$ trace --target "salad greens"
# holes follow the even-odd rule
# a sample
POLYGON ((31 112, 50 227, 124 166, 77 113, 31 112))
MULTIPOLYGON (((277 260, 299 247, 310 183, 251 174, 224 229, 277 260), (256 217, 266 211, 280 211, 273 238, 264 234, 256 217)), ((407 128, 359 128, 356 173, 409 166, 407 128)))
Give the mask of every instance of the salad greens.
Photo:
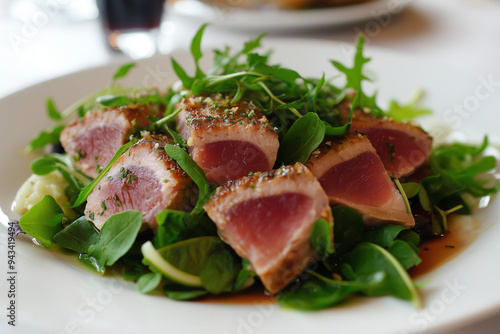
MULTIPOLYGON (((195 70, 192 76, 172 57, 171 65, 181 83, 171 86, 165 94, 143 88, 126 89, 116 84, 117 80, 124 78, 136 64, 123 65, 113 76, 108 87, 79 101, 60 113, 52 99, 46 101, 47 114, 55 123, 51 130, 44 131, 29 143, 29 150, 59 143, 59 136, 69 116, 76 112, 80 118, 93 108, 124 106, 131 104, 153 104, 166 110, 163 118, 154 120, 152 130, 168 134, 175 140, 164 147, 165 152, 176 161, 195 183, 199 193, 197 203, 191 212, 164 210, 156 215, 158 227, 155 232, 141 231, 142 215, 140 211, 126 211, 111 216, 99 231, 82 214, 88 196, 118 158, 138 140, 136 136, 119 149, 110 162, 93 181, 74 169, 67 155, 51 154, 35 160, 31 167, 36 176, 58 171, 68 183, 65 193, 79 218, 70 220, 52 196, 46 195, 19 220, 19 227, 45 247, 58 246, 80 254, 80 260, 101 273, 118 262, 123 267, 125 279, 136 281, 138 292, 147 293, 160 289, 170 298, 180 300, 196 299, 209 294, 236 293, 253 284, 257 277, 248 260, 239 258, 217 235, 215 226, 202 209, 213 192, 203 171, 188 154, 185 140, 172 128, 172 121, 179 111, 174 105, 188 95, 221 93, 230 98, 233 104, 244 98, 260 108, 273 125, 280 138, 277 166, 306 161, 326 136, 344 136, 349 130, 355 109, 362 109, 378 117, 391 117, 396 120, 409 120, 431 112, 418 106, 421 92, 407 105, 392 101, 385 111, 376 102, 376 94, 370 95, 363 91, 362 82, 370 79, 364 73, 365 65, 371 60, 363 55, 364 39, 360 36, 357 43, 353 66, 349 68, 337 61, 330 62, 346 79, 344 85, 338 86, 323 73, 320 78, 305 78, 295 71, 270 62, 271 52, 258 53, 264 34, 250 40, 234 53, 229 47, 215 51, 212 69, 203 70, 199 62, 203 56, 201 44, 206 24, 193 37, 191 48, 195 70), (347 121, 342 122, 338 108, 345 101, 350 102, 350 113, 347 121)), ((286 307, 307 310, 315 310, 334 306, 356 295, 375 296, 390 296, 411 301, 418 308, 421 304, 419 294, 407 271, 421 262, 419 252, 420 236, 414 231, 399 225, 386 225, 370 228, 364 226, 362 216, 351 207, 337 206, 331 209, 334 220, 333 228, 325 219, 317 219, 309 235, 317 260, 277 297, 278 303, 286 307)), ((416 207, 431 214, 434 235, 447 233, 447 216, 452 213, 470 214, 472 209, 465 199, 469 195, 478 198, 499 192, 500 183, 488 172, 495 168, 496 159, 484 155, 488 140, 486 136, 480 147, 456 143, 433 148, 429 161, 430 175, 416 182, 395 181, 405 200, 409 212, 416 207)))

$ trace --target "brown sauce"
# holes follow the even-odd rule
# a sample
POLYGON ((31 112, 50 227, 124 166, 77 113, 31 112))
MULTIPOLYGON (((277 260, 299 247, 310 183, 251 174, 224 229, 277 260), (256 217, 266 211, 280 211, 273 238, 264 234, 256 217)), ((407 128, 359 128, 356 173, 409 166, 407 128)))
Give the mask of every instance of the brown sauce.
MULTIPOLYGON (((422 241, 419 247, 420 250, 419 257, 423 260, 419 265, 409 270, 410 276, 415 279, 428 273, 451 260, 463 251, 481 235, 485 228, 482 224, 470 216, 453 216, 449 221, 449 232, 445 235, 422 241)), ((237 294, 230 294, 223 296, 206 297, 198 302, 208 303, 240 305, 265 304, 271 304, 276 302, 276 298, 265 294, 264 289, 259 283, 252 287, 237 294)))

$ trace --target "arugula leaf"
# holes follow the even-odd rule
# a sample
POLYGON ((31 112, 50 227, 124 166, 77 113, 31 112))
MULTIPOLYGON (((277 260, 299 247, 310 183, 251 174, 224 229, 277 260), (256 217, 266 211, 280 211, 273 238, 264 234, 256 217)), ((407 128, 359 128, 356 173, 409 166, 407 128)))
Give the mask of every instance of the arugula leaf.
POLYGON ((110 86, 114 86, 114 84, 117 79, 125 77, 134 66, 135 68, 136 64, 134 63, 129 63, 120 67, 115 73, 112 78, 112 80, 110 86))
POLYGON ((171 58, 171 63, 175 73, 181 81, 184 87, 188 89, 189 89, 193 86, 194 79, 187 75, 185 71, 184 70, 175 59, 171 58))
POLYGON ((101 96, 96 99, 96 101, 105 107, 113 107, 124 106, 129 105, 134 103, 135 102, 131 100, 125 96, 121 95, 122 96, 108 95, 104 95, 106 96, 101 96))
POLYGON ((53 236, 53 242, 58 245, 65 248, 81 253, 87 253, 89 247, 97 242, 99 233, 93 224, 88 221, 84 215, 76 220, 59 232, 53 236))
POLYGON ((203 210, 203 206, 208 201, 210 197, 212 192, 209 185, 208 181, 203 171, 186 152, 182 149, 178 147, 173 145, 167 144, 165 147, 165 151, 170 157, 176 161, 183 170, 187 173, 199 188, 199 194, 197 202, 195 207, 192 212, 192 216, 201 213, 203 210))
POLYGON ((133 140, 121 146, 110 161, 106 166, 100 173, 91 183, 81 190, 75 202, 72 207, 76 207, 82 204, 86 201, 88 196, 92 193, 95 187, 111 168, 118 158, 125 152, 134 144, 135 144, 136 140, 133 140))
POLYGON ((96 260, 93 263, 99 273, 105 273, 105 267, 113 265, 119 259, 129 251, 133 244, 142 225, 142 212, 134 210, 132 211, 127 211, 115 214, 107 219, 101 229, 97 242, 89 247, 88 251, 88 255, 96 260))
POLYGON ((31 151, 35 149, 44 147, 50 144, 56 144, 60 143, 60 135, 62 131, 65 127, 64 125, 57 125, 52 128, 46 131, 42 131, 39 135, 31 140, 26 149, 29 151, 31 151))
POLYGON ((384 115, 381 109, 377 105, 375 101, 376 97, 376 93, 371 97, 367 96, 363 91, 362 86, 362 82, 370 79, 363 74, 363 66, 372 59, 363 57, 364 39, 363 35, 359 35, 357 42, 353 68, 348 68, 337 61, 331 61, 334 67, 345 74, 347 81, 344 89, 350 88, 354 89, 359 96, 359 108, 369 108, 371 113, 380 117, 384 115))
POLYGON ((418 107, 418 104, 421 99, 423 95, 423 91, 419 90, 414 97, 408 104, 402 105, 395 100, 391 100, 387 112, 387 116, 391 118, 396 121, 405 121, 412 120, 418 117, 432 114, 431 110, 426 108, 422 108, 418 107))
POLYGON ((64 216, 63 211, 52 196, 46 194, 39 203, 36 204, 25 214, 19 219, 19 225, 23 231, 36 239, 39 243, 45 247, 50 247, 54 244, 53 239, 54 236, 63 229, 62 220, 64 216))
POLYGON ((323 141, 325 133, 325 126, 316 113, 308 113, 295 121, 286 134, 281 143, 278 153, 278 160, 286 165, 293 164, 297 162, 306 163, 311 154, 320 144, 323 141))
POLYGON ((196 70, 195 79, 200 79, 204 77, 205 75, 201 69, 199 65, 199 60, 202 58, 203 54, 201 48, 201 42, 203 35, 204 31, 208 24, 203 24, 199 29, 192 40, 191 47, 191 52, 193 56, 195 62, 196 70))
POLYGON ((61 115, 56 108, 54 100, 50 98, 47 98, 46 101, 46 107, 49 118, 55 121, 59 121, 62 120, 62 116, 61 115))

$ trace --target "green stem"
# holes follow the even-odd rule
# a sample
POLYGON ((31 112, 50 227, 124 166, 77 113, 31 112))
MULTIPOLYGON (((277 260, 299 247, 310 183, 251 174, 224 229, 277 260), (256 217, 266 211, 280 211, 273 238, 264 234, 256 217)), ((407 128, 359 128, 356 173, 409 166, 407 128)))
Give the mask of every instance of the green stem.
POLYGON ((394 181, 398 189, 402 196, 406 206, 407 212, 411 215, 412 213, 409 201, 407 196, 399 180, 400 179, 395 179, 394 181))
POLYGON ((172 113, 157 121, 156 123, 158 126, 162 126, 170 121, 175 118, 177 114, 181 111, 181 108, 178 108, 172 113))
MULTIPOLYGON (((262 82, 259 82, 259 84, 267 93, 272 99, 282 105, 285 105, 286 103, 282 101, 274 95, 270 89, 262 82)), ((302 116, 299 111, 295 108, 290 108, 288 109, 298 117, 302 117, 302 116)))

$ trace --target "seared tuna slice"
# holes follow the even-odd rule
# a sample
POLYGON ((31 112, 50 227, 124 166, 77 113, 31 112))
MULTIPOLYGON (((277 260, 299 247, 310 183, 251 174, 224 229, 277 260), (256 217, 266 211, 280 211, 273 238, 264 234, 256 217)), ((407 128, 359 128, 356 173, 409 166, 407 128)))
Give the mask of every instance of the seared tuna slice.
POLYGON ((183 170, 164 152, 164 145, 170 141, 164 136, 156 135, 151 137, 142 139, 119 158, 108 172, 96 186, 93 192, 88 198, 85 213, 87 219, 93 222, 96 227, 100 229, 107 219, 116 213, 128 210, 138 210, 142 212, 144 226, 151 227, 154 231, 157 226, 155 217, 158 212, 165 209, 188 210, 192 207, 189 202, 195 195, 193 191, 193 182, 183 170))
MULTIPOLYGON (((397 122, 389 119, 383 119, 377 118, 360 110, 356 110, 352 121, 351 132, 359 132, 366 135, 377 152, 390 176, 396 178, 408 175, 412 173, 419 167, 428 161, 432 146, 432 138, 421 128, 410 123, 397 122)), ((344 107, 340 107, 342 117, 346 119, 349 111, 343 103, 344 107)))
POLYGON ((224 99, 220 96, 193 96, 182 101, 178 106, 181 110, 177 119, 180 134, 186 139, 193 159, 204 171, 209 181, 216 184, 222 184, 228 181, 237 179, 246 175, 250 172, 267 171, 273 168, 276 158, 279 145, 278 136, 272 129, 267 119, 253 103, 244 101, 232 104, 228 98, 224 99))
POLYGON ((311 156, 306 164, 324 189, 332 205, 346 205, 358 211, 362 215, 366 225, 375 225, 383 223, 394 223, 410 227, 414 226, 414 219, 407 211, 404 201, 396 186, 389 177, 379 157, 367 137, 359 134, 350 134, 343 138, 327 138, 311 156))
POLYGON ((79 120, 66 127, 62 132, 60 138, 62 145, 67 153, 72 159, 75 167, 94 179, 99 173, 108 163, 119 148, 128 141, 130 134, 139 128, 146 127, 151 124, 150 117, 155 116, 155 112, 148 106, 129 105, 129 106, 118 107, 101 110, 97 112, 88 114, 79 120))
POLYGON ((267 290, 272 293, 276 293, 287 285, 293 278, 299 274, 313 261, 314 253, 310 240, 310 233, 314 222, 320 218, 326 219, 329 223, 333 222, 327 196, 316 179, 304 165, 298 163, 292 166, 286 166, 268 173, 258 173, 228 183, 218 189, 205 206, 208 215, 217 225, 219 235, 227 243, 242 257, 248 259, 267 290))

